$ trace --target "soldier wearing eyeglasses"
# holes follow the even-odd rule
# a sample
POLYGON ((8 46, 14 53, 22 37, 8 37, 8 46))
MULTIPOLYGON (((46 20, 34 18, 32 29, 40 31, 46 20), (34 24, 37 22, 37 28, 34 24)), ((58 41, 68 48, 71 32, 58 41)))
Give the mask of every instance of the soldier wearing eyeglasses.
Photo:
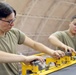
POLYGON ((0 64, 1 62, 0 67, 0 75, 19 75, 17 67, 18 67, 17 64, 17 62, 21 62, 28 63, 34 60, 38 60, 42 62, 43 64, 44 59, 42 57, 36 56, 32 56, 34 55, 30 56, 20 55, 16 54, 17 52, 16 48, 17 44, 19 45, 23 44, 28 46, 34 49, 35 50, 46 53, 47 54, 53 57, 55 57, 59 58, 65 55, 64 52, 57 50, 59 51, 55 51, 47 47, 40 43, 35 41, 28 37, 21 31, 19 29, 13 28, 15 19, 16 17, 16 12, 9 4, 0 2, 0 64))

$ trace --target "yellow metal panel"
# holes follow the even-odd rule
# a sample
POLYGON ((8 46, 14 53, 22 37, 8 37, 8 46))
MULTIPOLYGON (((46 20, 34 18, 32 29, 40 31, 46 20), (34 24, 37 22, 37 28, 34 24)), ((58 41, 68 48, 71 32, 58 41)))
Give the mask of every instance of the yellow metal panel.
MULTIPOLYGON (((28 64, 30 65, 25 65, 23 62, 22 67, 22 75, 26 75, 26 71, 29 70, 31 70, 33 73, 29 75, 46 75, 50 73, 54 72, 67 67, 76 63, 76 60, 74 58, 76 57, 74 53, 72 53, 72 56, 65 56, 59 59, 51 58, 52 57, 46 58, 45 64, 46 63, 45 69, 44 67, 42 70, 39 70, 39 66, 38 65, 34 65, 28 64), (50 66, 50 64, 52 61, 55 65, 54 66, 50 66)), ((44 54, 37 54, 41 56, 42 55, 44 54)))

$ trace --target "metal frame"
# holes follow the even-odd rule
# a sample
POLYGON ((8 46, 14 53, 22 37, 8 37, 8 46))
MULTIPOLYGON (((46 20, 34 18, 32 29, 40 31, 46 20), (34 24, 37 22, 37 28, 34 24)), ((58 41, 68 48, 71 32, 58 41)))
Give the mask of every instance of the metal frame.
MULTIPOLYGON (((27 75, 27 70, 33 71, 31 72, 33 73, 28 75, 47 75, 48 74, 62 69, 72 65, 75 64, 76 64, 76 59, 75 61, 76 57, 74 53, 72 53, 72 56, 68 55, 65 56, 59 59, 52 58, 50 57, 46 58, 46 61, 45 62, 48 67, 46 67, 41 70, 39 70, 39 66, 37 65, 30 65, 32 64, 27 65, 23 63, 22 64, 22 75, 27 75), (48 65, 53 62, 55 65, 53 66, 48 65)), ((44 55, 42 54, 37 54, 40 55, 44 55)))

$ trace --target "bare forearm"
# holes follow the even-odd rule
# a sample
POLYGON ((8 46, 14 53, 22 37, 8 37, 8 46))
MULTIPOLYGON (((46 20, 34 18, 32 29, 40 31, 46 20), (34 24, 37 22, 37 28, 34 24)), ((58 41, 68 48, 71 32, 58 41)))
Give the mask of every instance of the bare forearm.
POLYGON ((38 56, 26 56, 22 55, 12 54, 0 51, 0 63, 10 63, 23 62, 26 64, 27 63, 29 63, 34 60, 38 60, 42 62, 44 61, 44 59, 38 56))
POLYGON ((65 44, 63 44, 60 40, 53 36, 50 36, 49 39, 50 43, 57 47, 63 48, 65 44))
POLYGON ((33 40, 26 36, 25 35, 25 40, 23 44, 28 46, 34 49, 35 50, 42 52, 51 56, 56 57, 60 57, 60 54, 63 55, 63 52, 57 51, 55 51, 40 43, 33 40))
POLYGON ((76 52, 72 47, 68 46, 60 41, 59 39, 54 36, 51 35, 49 38, 50 43, 57 47, 58 47, 65 51, 70 50, 68 51, 72 52, 76 53, 76 52))
POLYGON ((20 62, 25 60, 23 59, 25 59, 23 55, 12 54, 0 51, 0 63, 6 63, 10 62, 8 63, 15 62, 20 62))
POLYGON ((34 44, 34 49, 47 54, 52 55, 54 52, 55 51, 47 47, 42 44, 37 42, 37 43, 34 44))

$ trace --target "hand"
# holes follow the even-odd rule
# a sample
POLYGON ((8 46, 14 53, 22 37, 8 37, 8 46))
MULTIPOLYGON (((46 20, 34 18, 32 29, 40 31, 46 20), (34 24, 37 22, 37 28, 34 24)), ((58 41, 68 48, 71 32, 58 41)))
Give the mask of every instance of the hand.
POLYGON ((26 64, 27 64, 33 61, 34 60, 39 60, 42 64, 44 61, 44 59, 42 57, 33 55, 31 56, 27 56, 25 61, 23 62, 26 64))
POLYGON ((76 52, 72 47, 64 45, 63 50, 64 48, 65 52, 69 52, 67 51, 72 52, 76 53, 76 52))
POLYGON ((59 58, 65 56, 65 53, 63 51, 57 50, 53 52, 52 57, 57 58, 59 58))

